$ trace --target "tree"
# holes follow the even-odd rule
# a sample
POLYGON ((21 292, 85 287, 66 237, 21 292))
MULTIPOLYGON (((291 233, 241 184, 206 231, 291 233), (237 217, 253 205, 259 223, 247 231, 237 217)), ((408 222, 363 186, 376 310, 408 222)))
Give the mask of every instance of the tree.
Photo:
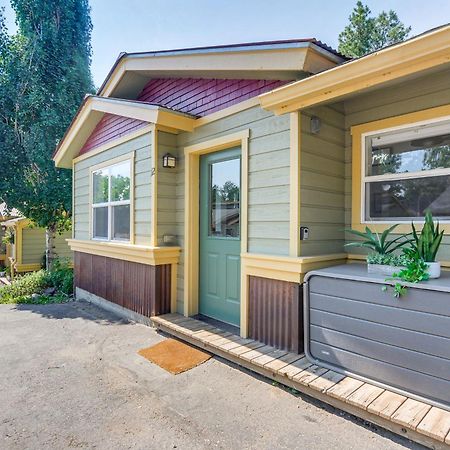
POLYGON ((51 267, 54 256, 53 248, 55 234, 69 228, 72 208, 71 174, 69 170, 55 168, 52 158, 53 151, 63 135, 85 94, 94 90, 90 72, 91 52, 90 42, 92 26, 89 13, 90 9, 87 0, 11 0, 11 5, 15 12, 18 30, 15 36, 8 36, 1 10, 0 18, 0 199, 20 211, 37 225, 46 229, 46 244, 47 268, 51 267))
POLYGON ((349 23, 339 35, 339 44, 338 48, 341 53, 349 57, 360 57, 372 52, 393 44, 404 41, 408 36, 412 27, 406 27, 400 20, 396 12, 392 10, 387 12, 383 11, 376 17, 372 17, 370 8, 359 0, 349 17, 349 23))

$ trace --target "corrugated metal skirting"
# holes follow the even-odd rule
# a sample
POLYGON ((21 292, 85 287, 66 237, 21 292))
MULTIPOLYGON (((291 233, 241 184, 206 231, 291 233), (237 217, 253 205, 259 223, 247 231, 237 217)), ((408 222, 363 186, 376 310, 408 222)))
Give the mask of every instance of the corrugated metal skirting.
POLYGON ((303 312, 301 290, 301 286, 296 283, 250 276, 249 281, 249 334, 251 338, 278 348, 299 353, 303 353, 303 312))
POLYGON ((167 265, 154 266, 83 253, 75 251, 75 286, 116 304, 148 317, 164 314, 170 312, 171 266, 167 265))

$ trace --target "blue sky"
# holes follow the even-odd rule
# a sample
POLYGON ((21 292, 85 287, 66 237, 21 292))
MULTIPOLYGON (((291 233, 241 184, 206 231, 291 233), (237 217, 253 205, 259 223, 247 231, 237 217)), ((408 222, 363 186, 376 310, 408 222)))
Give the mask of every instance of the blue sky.
MULTIPOLYGON (((92 37, 93 53, 92 71, 96 86, 100 85, 118 55, 122 51, 132 52, 266 40, 315 37, 337 48, 337 36, 345 26, 356 0, 285 0, 281 1, 267 0, 90 0, 94 28, 92 37)), ((375 14, 387 9, 395 9, 405 24, 412 26, 413 34, 418 34, 426 30, 450 21, 450 0, 370 0, 366 2, 375 14)), ((0 5, 7 6, 7 18, 10 31, 14 31, 14 19, 8 0, 0 0, 0 5)))

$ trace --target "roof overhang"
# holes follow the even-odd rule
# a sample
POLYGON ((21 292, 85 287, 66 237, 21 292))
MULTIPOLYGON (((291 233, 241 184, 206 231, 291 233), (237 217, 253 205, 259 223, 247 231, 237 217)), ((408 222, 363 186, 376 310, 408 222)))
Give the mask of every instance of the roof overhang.
POLYGON ((401 43, 389 47, 315 75, 279 88, 259 96, 261 108, 272 111, 276 114, 281 114, 291 112, 322 103, 340 100, 352 94, 358 93, 400 80, 404 78, 436 69, 450 63, 450 25, 446 25, 401 43))
POLYGON ((180 50, 124 54, 120 55, 97 94, 106 97, 135 98, 150 79, 162 77, 167 78, 223 78, 292 80, 302 78, 308 74, 329 69, 343 62, 345 58, 311 40, 295 40, 269 43, 261 43, 180 50))
POLYGON ((163 126, 167 129, 175 132, 180 131, 192 131, 194 127, 195 117, 158 106, 140 102, 107 98, 95 96, 87 96, 84 100, 67 131, 58 146, 53 158, 57 167, 64 168, 71 168, 73 159, 78 155, 81 149, 104 115, 107 113, 140 120, 153 124, 163 126))

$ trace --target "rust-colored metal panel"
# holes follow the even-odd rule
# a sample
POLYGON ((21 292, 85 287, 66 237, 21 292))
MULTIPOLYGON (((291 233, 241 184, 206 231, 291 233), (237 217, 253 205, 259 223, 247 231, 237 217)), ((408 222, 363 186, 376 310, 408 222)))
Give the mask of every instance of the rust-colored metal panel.
POLYGON ((303 314, 301 288, 300 284, 278 280, 249 276, 249 334, 251 338, 260 341, 278 348, 299 353, 303 352, 303 314))
POLYGON ((75 285, 93 294, 131 310, 148 317, 169 313, 170 309, 171 289, 171 265, 154 266, 126 261, 100 256, 92 255, 80 252, 75 252, 75 285))

